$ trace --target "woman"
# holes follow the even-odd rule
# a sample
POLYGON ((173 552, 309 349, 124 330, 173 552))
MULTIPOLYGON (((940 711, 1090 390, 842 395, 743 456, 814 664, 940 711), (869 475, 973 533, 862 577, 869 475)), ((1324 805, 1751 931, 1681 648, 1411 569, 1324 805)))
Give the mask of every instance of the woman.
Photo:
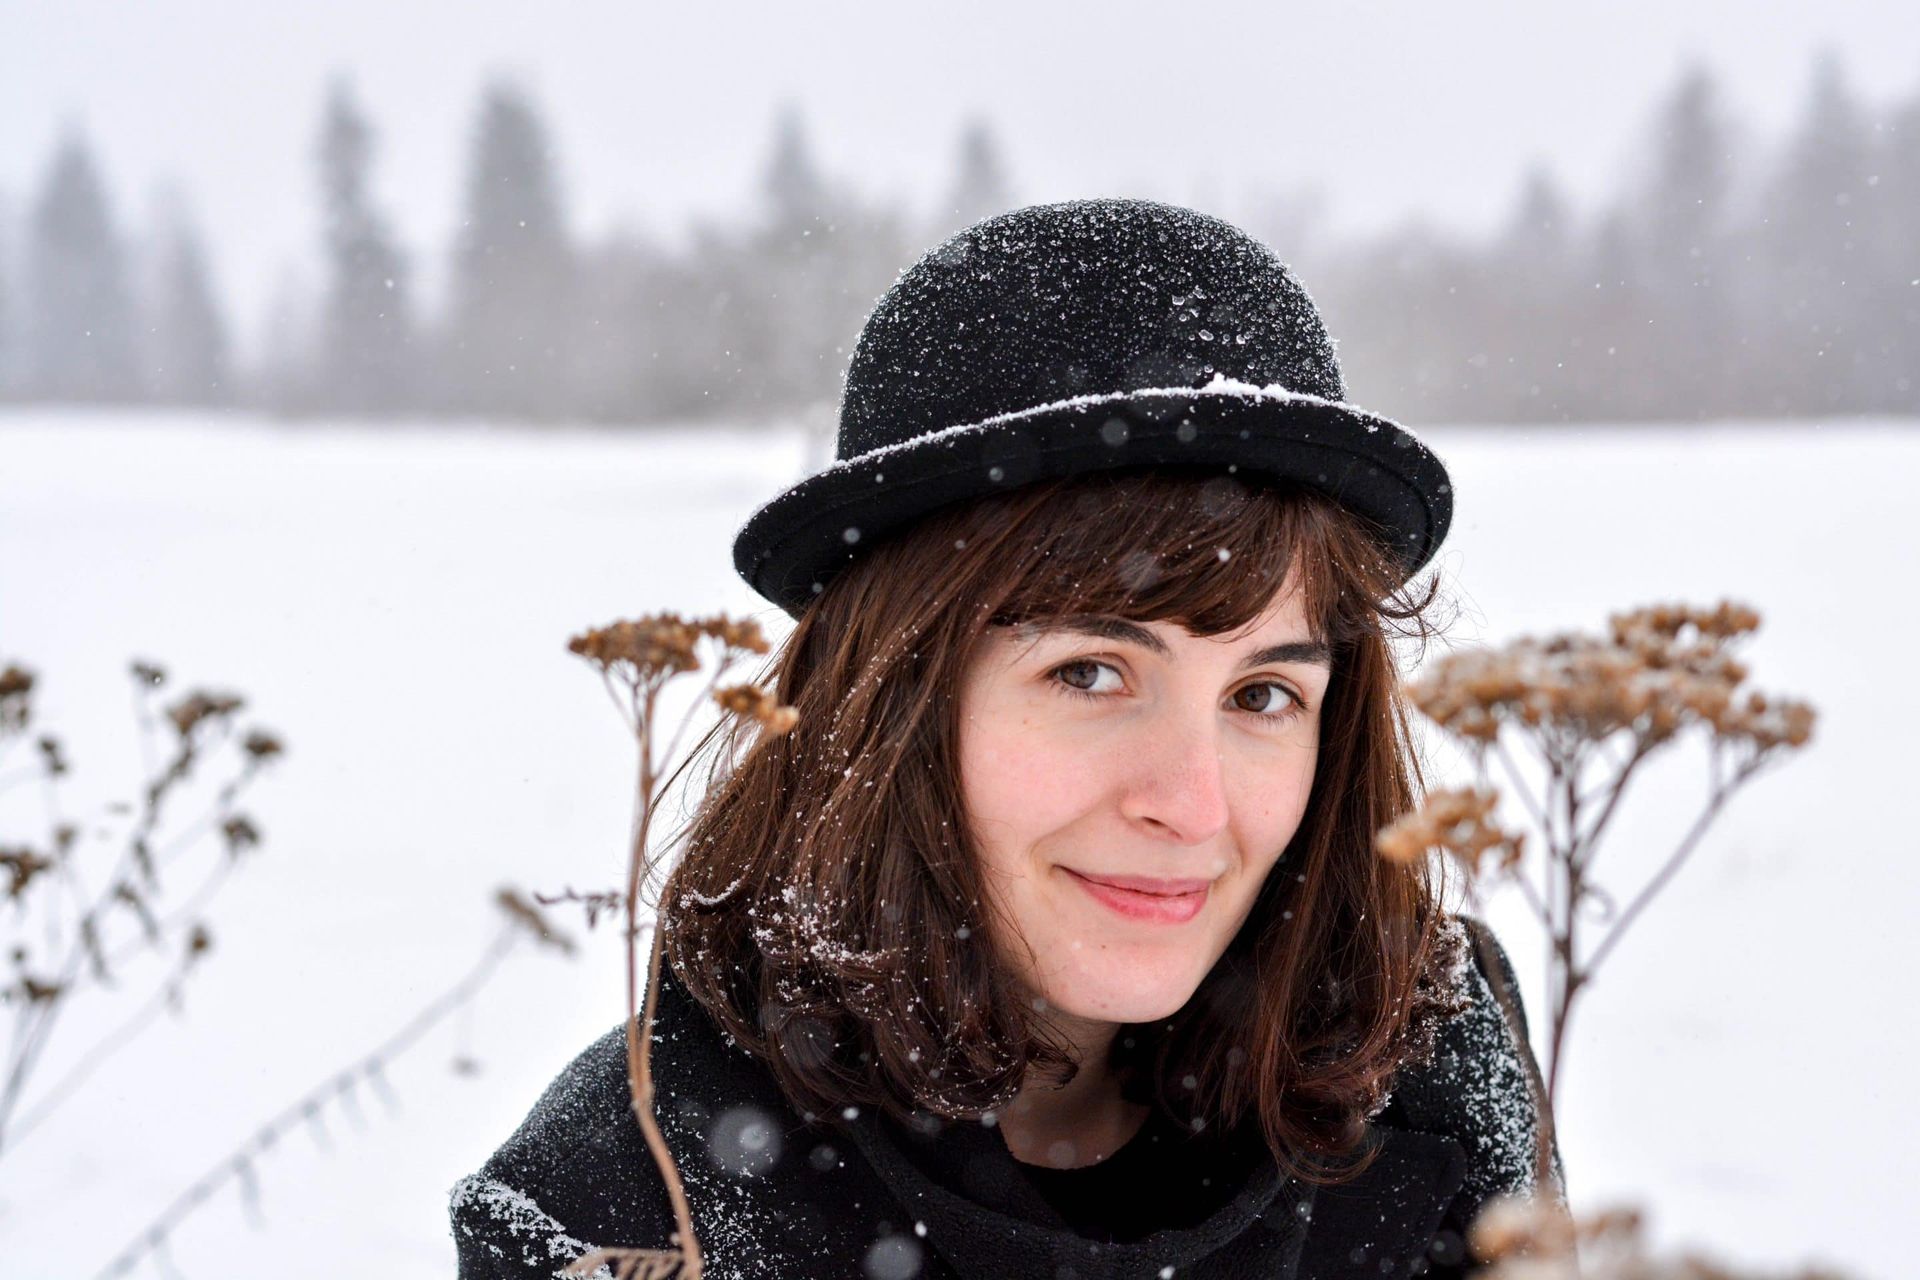
MULTIPOLYGON (((1308 295, 1270 251, 1225 222, 1150 201, 1091 200, 1022 209, 969 227, 902 273, 868 318, 846 376, 838 461, 760 509, 739 534, 734 560, 750 585, 798 619, 774 663, 779 699, 799 708, 799 728, 726 755, 661 898, 665 957, 651 1043, 658 1118, 687 1190, 708 1276, 1027 1277, 1464 1275, 1462 1231, 1489 1196, 1531 1186, 1538 1078, 1517 1006, 1502 1014, 1461 922, 1442 911, 1428 873, 1376 857, 1371 836, 1413 804, 1416 783, 1391 638, 1430 632, 1407 583, 1439 549, 1452 493, 1440 461, 1399 426, 1348 404, 1331 345, 1308 295)), ((668 1247, 674 1217, 630 1110, 621 1030, 577 1058, 482 1170, 455 1188, 452 1219, 464 1277, 548 1275, 594 1246, 668 1247)))

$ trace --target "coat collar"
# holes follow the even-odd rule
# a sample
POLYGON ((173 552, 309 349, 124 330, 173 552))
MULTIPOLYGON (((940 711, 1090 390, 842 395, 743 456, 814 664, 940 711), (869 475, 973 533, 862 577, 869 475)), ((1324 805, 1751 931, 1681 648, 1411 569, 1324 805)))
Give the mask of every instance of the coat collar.
MULTIPOLYGON (((1092 1241, 1070 1230, 1022 1176, 998 1129, 962 1121, 945 1126, 941 1140, 958 1144, 960 1158, 982 1162, 986 1184, 1009 1189, 998 1205, 961 1195, 930 1179, 902 1149, 903 1131, 865 1107, 848 1122, 806 1124, 787 1107, 769 1071, 717 1027, 664 965, 652 1034, 658 1117, 695 1200, 696 1222, 704 1238, 732 1236, 737 1224, 724 1215, 702 1222, 699 1199, 718 1205, 757 1181, 768 1198, 810 1194, 813 1180, 801 1169, 752 1178, 716 1177, 712 1161, 719 1122, 745 1105, 773 1117, 791 1136, 806 1131, 835 1135, 856 1150, 926 1245, 967 1280, 1038 1275, 1094 1280, 1174 1275, 1259 1276, 1266 1280, 1327 1280, 1409 1273, 1396 1267, 1424 1253, 1467 1172, 1465 1149, 1452 1138, 1373 1124, 1367 1138, 1376 1155, 1367 1171, 1344 1185, 1316 1187, 1284 1175, 1262 1146, 1235 1198, 1195 1227, 1161 1231, 1127 1244, 1092 1241)), ((851 1248, 864 1228, 843 1222, 851 1248)), ((897 1219, 864 1203, 860 1216, 897 1219)), ((733 1240, 737 1247, 759 1247, 743 1236, 733 1240)))
POLYGON ((1282 1176, 1269 1154, 1263 1154, 1233 1200, 1192 1228, 1159 1231, 1132 1243, 1109 1243, 1090 1240, 1071 1231, 1021 1174, 998 1129, 964 1121, 944 1126, 938 1141, 953 1144, 956 1159, 972 1163, 982 1184, 1005 1189, 999 1206, 989 1206, 955 1192, 929 1178, 901 1148, 894 1126, 864 1111, 848 1126, 851 1138, 885 1182, 926 1227, 928 1241, 961 1276, 982 1277, 1020 1274, 1010 1267, 1025 1267, 1025 1275, 1069 1275, 1090 1280, 1188 1274, 1201 1265, 1217 1271, 1221 1250, 1257 1248, 1266 1262, 1260 1274, 1280 1278, 1294 1276, 1314 1189, 1282 1176))

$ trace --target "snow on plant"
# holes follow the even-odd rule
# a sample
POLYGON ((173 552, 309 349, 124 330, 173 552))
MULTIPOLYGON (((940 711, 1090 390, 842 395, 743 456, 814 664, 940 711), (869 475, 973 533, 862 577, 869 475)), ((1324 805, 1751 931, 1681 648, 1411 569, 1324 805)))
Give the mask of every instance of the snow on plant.
POLYGON ((587 1276, 607 1267, 619 1280, 663 1280, 676 1275, 699 1280, 704 1264, 682 1181, 653 1115, 650 1038, 641 1031, 653 1022, 662 950, 657 928, 650 948, 643 1019, 639 1009, 638 936, 644 926, 639 913, 643 887, 654 862, 649 856, 652 822, 678 770, 673 767, 694 711, 709 699, 724 712, 756 721, 765 739, 790 732, 798 712, 753 683, 721 684, 743 660, 769 652, 758 623, 719 616, 692 620, 662 612, 588 631, 569 640, 568 648, 598 668, 639 747, 635 806, 623 891, 539 897, 540 902, 575 901, 583 903, 591 920, 616 905, 624 910, 628 1001, 626 1033, 629 1090, 633 1111, 668 1191, 677 1224, 675 1248, 594 1248, 568 1266, 567 1274, 587 1276), (700 698, 687 708, 663 743, 657 742, 664 689, 680 676, 704 670, 708 673, 700 698))
MULTIPOLYGON (((1725 601, 1710 610, 1660 604, 1610 616, 1607 635, 1562 634, 1444 657, 1408 688, 1416 707, 1469 748, 1482 786, 1433 792, 1416 810, 1377 833, 1376 848, 1383 857, 1407 863, 1439 850, 1465 870, 1468 893, 1477 900, 1481 882, 1514 886, 1539 921, 1550 944, 1545 1098, 1538 1100, 1546 1138, 1538 1146, 1536 1186, 1551 1186, 1552 1137, 1568 1026, 1576 1003, 1628 929, 1686 862, 1734 792, 1810 738, 1816 714, 1807 704, 1740 690, 1749 672, 1728 650, 1760 626, 1757 612, 1725 601), (1630 785, 1654 756, 1696 729, 1707 738, 1710 784, 1704 807, 1653 875, 1626 896, 1604 887, 1596 873, 1598 848, 1630 785), (1495 816, 1502 793, 1486 781, 1493 760, 1503 768, 1531 823, 1526 833, 1503 828, 1495 816), (1544 770, 1544 784, 1536 793, 1508 746, 1510 739, 1544 770)), ((1734 1274, 1698 1258, 1656 1259, 1645 1253, 1638 1212, 1619 1209, 1576 1222, 1555 1201, 1496 1200, 1476 1220, 1469 1241, 1494 1280, 1734 1280, 1734 1274)), ((1490 955, 1484 965, 1497 998, 1512 1018, 1513 998, 1490 955)))

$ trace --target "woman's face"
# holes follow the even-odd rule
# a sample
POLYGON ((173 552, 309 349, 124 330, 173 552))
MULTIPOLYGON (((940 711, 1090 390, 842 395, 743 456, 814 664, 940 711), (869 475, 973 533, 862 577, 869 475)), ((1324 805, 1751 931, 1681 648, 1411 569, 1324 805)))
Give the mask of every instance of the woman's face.
POLYGON ((994 627, 971 663, 961 695, 960 764, 963 799, 994 905, 1031 949, 1004 957, 1051 1010, 1102 1023, 1144 1022, 1168 1016, 1185 1004, 1242 925, 1263 882, 1300 824, 1313 778, 1331 659, 1310 637, 1297 592, 1275 602, 1239 634, 1200 638, 1171 623, 1092 617, 1043 626, 994 627))

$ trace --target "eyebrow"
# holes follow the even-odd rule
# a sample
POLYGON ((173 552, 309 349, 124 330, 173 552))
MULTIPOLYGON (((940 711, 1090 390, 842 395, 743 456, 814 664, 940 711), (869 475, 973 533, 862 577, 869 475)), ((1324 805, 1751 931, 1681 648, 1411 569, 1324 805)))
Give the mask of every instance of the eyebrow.
MULTIPOLYGON (((1040 631, 1067 631, 1135 644, 1163 657, 1170 656, 1171 651, 1164 641, 1147 628, 1124 619, 1103 615, 1076 615, 1026 624, 1040 631)), ((1249 654, 1241 665, 1243 669, 1269 664, 1301 663, 1319 665, 1331 669, 1330 647, 1322 641, 1289 642, 1266 647, 1249 654)))

